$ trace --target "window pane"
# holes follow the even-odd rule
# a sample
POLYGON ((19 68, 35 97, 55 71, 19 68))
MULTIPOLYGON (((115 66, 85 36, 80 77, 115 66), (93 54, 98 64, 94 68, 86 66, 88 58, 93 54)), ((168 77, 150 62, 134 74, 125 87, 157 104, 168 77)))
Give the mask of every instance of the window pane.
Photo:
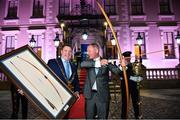
POLYGON ((17 12, 18 0, 12 0, 8 1, 8 9, 7 12, 8 10, 7 14, 6 19, 17 19, 17 12))
POLYGON ((13 36, 12 39, 11 44, 12 42, 11 47, 15 47, 15 36, 13 36))
POLYGON ((164 54, 166 59, 174 59, 175 57, 175 52, 174 47, 175 49, 174 43, 174 39, 173 35, 174 37, 173 32, 164 32, 163 39, 164 37, 164 54))
POLYGON ((116 13, 116 11, 115 0, 104 0, 104 7, 107 14, 115 15, 116 13))
POLYGON ((143 14, 143 11, 142 0, 131 0, 131 13, 135 15, 143 14))
POLYGON ((35 46, 38 47, 42 45, 42 36, 40 35, 34 35, 34 38, 36 42, 35 46))
POLYGON ((43 0, 35 0, 33 4, 33 15, 32 16, 36 18, 40 18, 44 16, 44 13, 43 8, 45 4, 44 2, 46 1, 43 0))
POLYGON ((60 9, 59 14, 60 14, 63 15, 61 14, 65 15, 69 15, 70 11, 70 1, 68 0, 59 0, 59 7, 60 7, 59 11, 60 9))
POLYGON ((6 47, 9 48, 14 47, 15 37, 13 36, 7 36, 6 39, 6 47))
MULTIPOLYGON (((135 43, 138 43, 137 42, 137 40, 136 39, 138 35, 138 33, 140 33, 140 35, 143 39, 142 40, 141 49, 141 53, 142 59, 146 59, 147 55, 146 57, 146 43, 145 36, 145 32, 137 32, 135 34, 136 38, 135 36, 135 43)), ((135 45, 135 46, 139 46, 136 44, 135 45)))
POLYGON ((159 1, 160 9, 160 14, 170 14, 171 13, 170 8, 169 0, 161 0, 159 1))
POLYGON ((11 51, 15 48, 15 37, 13 36, 7 36, 6 39, 6 44, 5 53, 7 53, 11 51))

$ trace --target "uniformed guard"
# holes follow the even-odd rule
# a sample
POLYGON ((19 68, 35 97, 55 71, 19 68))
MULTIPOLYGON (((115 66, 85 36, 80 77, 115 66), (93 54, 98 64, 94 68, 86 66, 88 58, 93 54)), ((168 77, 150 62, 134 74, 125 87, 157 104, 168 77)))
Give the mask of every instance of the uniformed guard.
MULTIPOLYGON (((140 82, 142 79, 143 78, 138 75, 138 77, 133 70, 133 63, 131 63, 131 51, 127 51, 122 54, 124 57, 121 64, 122 66, 126 66, 126 70, 128 82, 129 89, 129 93, 131 97, 133 105, 134 111, 134 115, 136 119, 139 119, 140 115, 139 110, 140 109, 139 106, 139 97, 138 92, 139 92, 137 87, 137 83, 138 79, 140 82)), ((122 99, 122 103, 121 118, 124 119, 126 118, 127 110, 126 105, 129 104, 125 102, 127 102, 126 97, 126 93, 125 82, 122 70, 122 68, 120 65, 120 70, 121 70, 120 74, 121 78, 120 76, 121 82, 121 91, 122 99)))

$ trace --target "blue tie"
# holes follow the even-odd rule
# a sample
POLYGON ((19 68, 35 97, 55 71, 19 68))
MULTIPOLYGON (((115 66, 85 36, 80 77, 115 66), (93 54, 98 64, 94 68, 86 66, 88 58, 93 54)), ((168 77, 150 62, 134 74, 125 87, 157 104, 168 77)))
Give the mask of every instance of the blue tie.
POLYGON ((95 70, 96 76, 99 70, 99 68, 95 68, 95 70))
POLYGON ((70 75, 70 65, 68 61, 65 61, 65 70, 67 78, 69 79, 70 75))

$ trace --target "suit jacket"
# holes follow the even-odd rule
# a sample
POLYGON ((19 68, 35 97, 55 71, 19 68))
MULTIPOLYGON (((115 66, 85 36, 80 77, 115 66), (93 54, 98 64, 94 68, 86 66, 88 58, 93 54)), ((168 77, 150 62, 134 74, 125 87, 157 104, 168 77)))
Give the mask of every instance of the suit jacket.
POLYGON ((116 74, 120 72, 119 68, 118 67, 113 65, 114 64, 110 64, 103 66, 100 67, 98 72, 96 76, 95 69, 95 61, 93 60, 86 60, 88 61, 84 61, 81 63, 81 67, 84 68, 86 68, 87 72, 86 80, 85 81, 83 91, 84 95, 86 99, 91 99, 92 93, 92 87, 95 81, 96 81, 97 87, 97 91, 98 99, 103 102, 108 102, 110 98, 108 97, 110 97, 109 90, 109 83, 108 85, 109 79, 109 70, 116 74))
MULTIPOLYGON (((63 65, 63 63, 61 59, 62 58, 57 58, 59 59, 51 59, 48 61, 48 65, 55 74, 56 74, 66 85, 68 80, 65 73, 65 69, 63 65)), ((71 75, 69 80, 73 81, 72 82, 73 87, 74 85, 74 92, 78 91, 79 93, 80 89, 78 76, 77 71, 77 70, 76 66, 71 62, 70 62, 72 73, 72 75, 71 75)))

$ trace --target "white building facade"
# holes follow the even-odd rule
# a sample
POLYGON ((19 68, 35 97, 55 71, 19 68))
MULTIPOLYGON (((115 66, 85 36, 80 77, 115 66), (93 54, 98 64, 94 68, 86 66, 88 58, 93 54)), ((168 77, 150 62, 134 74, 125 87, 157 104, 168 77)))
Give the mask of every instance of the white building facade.
MULTIPOLYGON (((180 31, 180 0, 110 0, 104 0, 103 6, 108 13, 110 18, 112 22, 117 35, 118 41, 121 48, 122 52, 128 50, 132 51, 134 57, 136 51, 137 41, 136 39, 138 34, 139 33, 143 39, 143 43, 141 46, 142 53, 143 63, 147 68, 174 68, 179 62, 179 52, 178 45, 175 38, 177 35, 177 31, 180 31)), ((35 50, 40 57, 46 62, 50 59, 56 57, 56 49, 54 46, 54 41, 57 31, 60 35, 60 41, 63 37, 63 33, 56 15, 63 14, 74 14, 73 11, 76 6, 80 5, 82 1, 83 1, 87 4, 92 6, 94 10, 100 13, 99 9, 95 0, 2 0, 0 2, 0 56, 12 50, 28 44, 33 34, 36 41, 36 45, 35 50)), ((106 38, 106 42, 103 42, 103 38, 99 37, 100 32, 97 30, 87 30, 89 37, 85 42, 82 38, 81 35, 82 30, 74 32, 74 36, 71 42, 74 52, 84 44, 88 44, 93 42, 97 42, 100 46, 104 46, 107 48, 112 48, 112 53, 114 53, 109 56, 115 56, 108 59, 117 59, 117 50, 113 46, 109 44, 112 34, 109 28, 106 29, 107 34, 106 38)), ((100 53, 103 54, 103 49, 100 53)), ((131 59, 134 61, 135 57, 131 59)))

